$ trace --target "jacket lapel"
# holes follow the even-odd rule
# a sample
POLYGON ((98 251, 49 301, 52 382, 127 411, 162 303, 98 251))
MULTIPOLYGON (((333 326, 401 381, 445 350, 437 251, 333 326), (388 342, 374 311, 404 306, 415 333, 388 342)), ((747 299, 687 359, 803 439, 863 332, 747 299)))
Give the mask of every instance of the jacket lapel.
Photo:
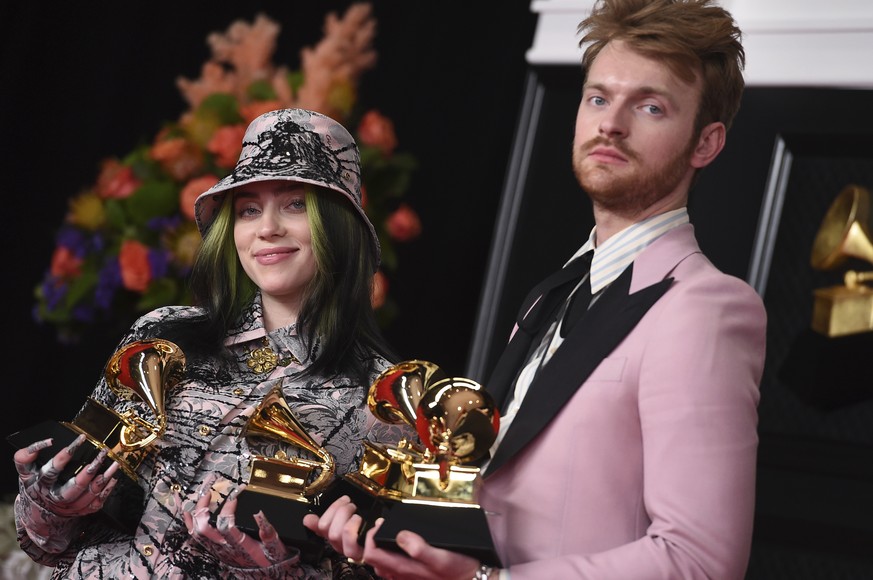
POLYGON ((653 304, 667 291, 673 279, 666 278, 633 294, 629 294, 633 272, 632 263, 604 292, 570 332, 550 361, 541 369, 528 389, 524 402, 487 468, 487 473, 492 473, 529 443, 536 435, 540 433, 602 361, 634 327, 653 304))

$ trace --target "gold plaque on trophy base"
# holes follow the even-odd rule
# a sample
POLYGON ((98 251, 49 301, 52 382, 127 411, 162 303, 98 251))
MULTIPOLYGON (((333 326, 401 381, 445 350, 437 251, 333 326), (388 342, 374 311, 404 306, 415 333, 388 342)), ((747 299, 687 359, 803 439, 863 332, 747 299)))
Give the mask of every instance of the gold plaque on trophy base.
POLYGON ((835 337, 864 332, 873 331, 873 289, 862 285, 854 287, 838 286, 814 290, 814 302, 811 327, 817 332, 826 336, 835 337))
POLYGON ((407 442, 401 442, 397 447, 379 445, 364 441, 364 454, 359 471, 347 474, 346 478, 377 497, 412 503, 431 503, 448 506, 467 507, 479 507, 473 499, 476 495, 480 486, 479 468, 459 465, 452 465, 448 468, 447 477, 443 478, 438 464, 425 462, 425 455, 418 453, 415 446, 407 442))

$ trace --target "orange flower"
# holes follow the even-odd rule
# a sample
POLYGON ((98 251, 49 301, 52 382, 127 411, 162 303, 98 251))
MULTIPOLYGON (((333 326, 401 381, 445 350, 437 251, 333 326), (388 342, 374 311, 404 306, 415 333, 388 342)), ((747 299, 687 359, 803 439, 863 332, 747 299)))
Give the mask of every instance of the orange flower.
POLYGON ((133 170, 129 167, 122 164, 117 159, 106 159, 101 164, 101 169, 97 179, 95 189, 98 195, 104 199, 122 199, 130 196, 142 183, 134 176, 133 170))
POLYGON ((247 124, 249 123, 259 116, 264 113, 283 108, 285 106, 287 106, 280 101, 274 100, 268 101, 254 101, 241 106, 240 111, 241 116, 243 117, 247 124))
POLYGON ((151 268, 148 258, 148 247, 135 240, 127 240, 122 243, 118 257, 123 287, 129 290, 139 292, 143 292, 147 289, 151 279, 151 268))
POLYGON ((201 194, 217 183, 219 179, 210 173, 193 179, 188 182, 180 193, 180 211, 186 218, 193 221, 195 219, 194 210, 195 199, 201 194))
POLYGON ((50 271, 52 276, 58 278, 73 278, 80 275, 83 262, 81 258, 76 257, 70 249, 64 246, 57 246, 51 259, 50 271))
POLYGON ((166 172, 177 181, 183 181, 198 173, 203 165, 202 151, 194 144, 180 137, 175 137, 157 141, 150 150, 150 156, 161 165, 166 172))
POLYGON ((373 283, 371 297, 371 304, 374 309, 378 309, 385 303, 388 287, 388 281, 382 270, 377 270, 373 278, 373 283))
POLYGON ((390 236, 397 241, 404 242, 412 240, 420 235, 422 228, 420 220, 416 212, 405 203, 401 203, 399 207, 390 215, 386 221, 386 228, 390 236))
POLYGON ((391 120, 384 116, 376 110, 369 110, 362 118, 358 128, 358 136, 359 140, 362 144, 376 148, 382 152, 384 156, 390 156, 393 152, 397 145, 397 140, 393 124, 391 120))
POLYGON ((206 146, 207 150, 215 155, 215 162, 219 167, 231 169, 235 166, 241 152, 241 143, 245 133, 246 127, 240 123, 239 125, 223 126, 217 129, 206 146))

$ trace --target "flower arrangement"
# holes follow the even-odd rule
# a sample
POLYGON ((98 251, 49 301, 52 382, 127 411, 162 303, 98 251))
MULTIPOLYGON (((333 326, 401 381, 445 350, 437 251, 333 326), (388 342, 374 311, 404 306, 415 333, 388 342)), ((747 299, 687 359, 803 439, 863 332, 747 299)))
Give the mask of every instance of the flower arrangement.
POLYGON ((212 33, 207 38, 212 54, 196 80, 179 77, 177 85, 190 108, 160 130, 150 144, 140 146, 122 158, 111 157, 102 161, 95 183, 74 196, 56 238, 56 244, 47 273, 36 288, 35 320, 55 325, 61 342, 75 342, 86 328, 96 323, 130 324, 136 316, 164 304, 191 304, 186 282, 200 239, 193 215, 194 198, 232 170, 240 153, 242 137, 249 122, 265 111, 294 106, 319 111, 342 122, 355 135, 361 154, 364 207, 382 243, 382 266, 374 280, 373 304, 383 326, 396 315, 396 307, 388 295, 388 274, 398 267, 393 244, 406 242, 420 235, 421 223, 414 209, 401 201, 417 163, 410 154, 395 152, 398 144, 392 121, 375 109, 360 111, 356 101, 360 76, 375 65, 377 55, 372 47, 376 26, 370 3, 355 3, 341 17, 331 11, 325 18, 324 36, 316 46, 302 48, 300 71, 271 63, 281 26, 261 13, 252 22, 234 21, 224 33, 212 33))

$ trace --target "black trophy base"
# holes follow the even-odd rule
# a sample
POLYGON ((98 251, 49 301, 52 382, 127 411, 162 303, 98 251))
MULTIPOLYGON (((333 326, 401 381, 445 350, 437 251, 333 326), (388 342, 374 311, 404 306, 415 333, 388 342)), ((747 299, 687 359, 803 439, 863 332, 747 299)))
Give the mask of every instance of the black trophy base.
MULTIPOLYGON (((118 483, 99 513, 111 526, 120 531, 130 534, 135 533, 144 509, 144 491, 138 484, 120 470, 116 476, 118 483)), ((53 438, 53 445, 40 451, 35 461, 36 465, 42 466, 64 448, 69 446, 80 434, 59 422, 48 420, 7 436, 7 440, 15 449, 20 449, 47 438, 53 438)), ((76 449, 70 461, 58 477, 57 484, 61 486, 94 460, 102 449, 87 440, 76 449)), ((106 457, 100 467, 101 472, 106 470, 114 460, 106 457)))
POLYGON ((246 489, 239 494, 236 512, 236 526, 254 538, 259 539, 259 528, 253 515, 262 510, 268 521, 275 527, 279 536, 285 544, 300 549, 302 559, 310 563, 317 562, 321 557, 325 547, 325 541, 307 529, 302 522, 304 516, 312 511, 312 504, 246 489))
POLYGON ((481 508, 416 504, 381 498, 344 477, 335 484, 334 493, 336 497, 343 494, 348 495, 356 506, 364 522, 358 540, 363 545, 366 534, 378 518, 384 518, 384 522, 374 536, 375 543, 382 548, 403 551, 395 544, 398 531, 409 530, 419 534, 432 545, 444 549, 469 555, 490 566, 501 567, 484 512, 481 508))
POLYGON ((403 530, 409 530, 419 534, 433 546, 471 556, 488 566, 502 567, 495 549, 484 511, 480 508, 440 506, 390 501, 379 502, 384 522, 376 533, 374 539, 377 545, 387 549, 400 550, 396 543, 396 534, 403 530))

